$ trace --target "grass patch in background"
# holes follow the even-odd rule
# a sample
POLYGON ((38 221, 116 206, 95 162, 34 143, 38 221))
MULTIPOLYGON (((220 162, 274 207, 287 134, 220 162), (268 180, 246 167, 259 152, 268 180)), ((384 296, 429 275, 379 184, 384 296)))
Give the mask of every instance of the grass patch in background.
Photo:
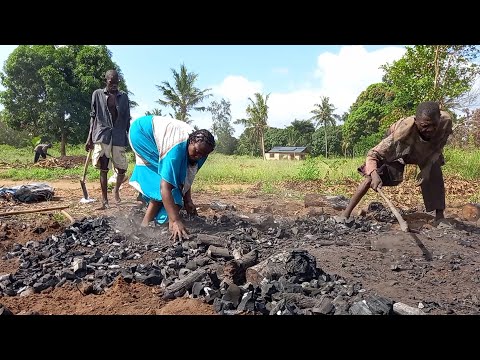
POLYGON ((19 148, 19 149, 9 145, 0 145, 0 161, 4 163, 13 164, 19 163, 22 164, 26 164, 28 163, 33 164, 34 155, 33 148, 19 148))
POLYGON ((222 154, 214 153, 208 159, 198 174, 195 181, 220 184, 237 184, 241 183, 250 184, 262 181, 274 182, 292 178, 300 165, 298 161, 264 161, 264 159, 245 156, 227 156, 222 154))
MULTIPOLYGON (((362 157, 353 158, 332 158, 326 159, 322 157, 308 158, 304 161, 284 160, 274 160, 266 161, 260 158, 245 156, 228 156, 214 152, 209 158, 198 174, 194 184, 197 189, 209 190, 213 186, 221 184, 254 184, 261 183, 263 190, 269 193, 274 192, 277 184, 283 181, 294 180, 300 182, 304 181, 322 179, 329 185, 345 179, 360 181, 361 177, 356 169, 366 160, 362 157)), ((0 145, 0 158, 3 163, 10 164, 11 168, 4 167, 0 172, 0 179, 23 180, 34 180, 79 179, 83 171, 83 164, 71 169, 33 167, 33 149, 29 148, 18 149, 7 145, 0 145), (12 168, 16 165, 23 165, 24 167, 12 168)), ((443 171, 447 175, 454 175, 467 180, 475 180, 480 178, 480 150, 462 150, 446 148, 444 153, 446 161, 443 171)), ((67 146, 67 156, 87 156, 83 145, 67 146)), ((88 181, 99 181, 100 172, 90 164, 86 175, 88 181)), ((134 166, 134 155, 132 151, 127 152, 129 164, 126 176, 130 176, 134 166)), ((49 153, 55 157, 60 157, 59 144, 55 144, 49 153)), ((242 188, 228 190, 240 193, 245 190, 242 188)), ((110 170, 109 177, 114 173, 110 170)))
POLYGON ((321 157, 313 158, 309 158, 305 161, 285 160, 274 160, 266 161, 260 158, 244 156, 228 156, 215 153, 210 156, 198 174, 195 181, 212 184, 231 184, 240 183, 253 184, 258 182, 267 183, 274 183, 289 180, 314 180, 318 179, 331 180, 342 180, 346 178, 353 178, 360 179, 357 169, 361 164, 364 159, 359 158, 349 159, 340 158, 336 159, 325 159, 321 157))
POLYGON ((263 183, 262 186, 261 190, 263 193, 270 194, 274 194, 278 193, 278 188, 274 185, 276 184, 270 183, 263 183))
MULTIPOLYGON (((1 161, 7 162, 10 164, 18 163, 23 164, 33 164, 34 154, 33 147, 21 148, 16 148, 12 146, 6 145, 0 145, 0 157, 1 161)), ((67 156, 86 156, 85 145, 67 145, 66 150, 67 156)), ((48 153, 54 157, 60 157, 60 143, 55 143, 52 148, 48 149, 48 153)))
POLYGON ((0 177, 4 179, 9 179, 14 181, 27 180, 36 180, 40 181, 62 179, 71 179, 80 178, 81 172, 77 168, 67 169, 57 169, 35 168, 12 168, 0 172, 0 177))
MULTIPOLYGON (((29 168, 20 168, 0 169, 0 179, 7 179, 15 181, 28 180, 32 180, 45 181, 49 180, 51 181, 63 179, 80 179, 83 174, 83 166, 79 166, 70 169, 54 168, 39 168, 35 167, 29 168)), ((86 179, 88 181, 95 181, 100 179, 100 171, 90 164, 87 170, 86 179)), ((130 163, 126 174, 127 178, 130 176, 134 166, 134 163, 130 163)), ((108 178, 114 174, 112 169, 108 174, 108 178)))
POLYGON ((445 174, 451 175, 455 175, 468 180, 475 180, 480 178, 480 149, 472 150, 463 150, 447 148, 444 150, 445 164, 443 167, 445 174))
POLYGON ((317 179, 336 181, 336 180, 353 179, 360 179, 361 177, 357 170, 364 160, 363 158, 339 158, 327 159, 320 157, 312 158, 310 157, 301 163, 299 170, 294 179, 302 181, 311 180, 319 180, 317 179))
MULTIPOLYGON (((65 179, 80 179, 83 173, 83 164, 70 169, 56 168, 45 168, 33 166, 33 159, 34 155, 33 148, 24 148, 18 149, 8 145, 0 145, 0 159, 5 163, 10 164, 12 168, 0 168, 0 179, 9 179, 14 181, 29 180, 36 180, 41 181, 65 179)), ((83 145, 67 146, 66 152, 68 156, 79 156, 86 157, 87 154, 83 145)), ((87 181, 99 180, 100 176, 99 170, 93 167, 90 161, 86 176, 87 181)), ((129 165, 126 176, 130 176, 134 166, 135 161, 134 153, 130 151, 127 155, 129 165)), ((60 158, 60 144, 54 144, 53 148, 49 149, 48 153, 56 158, 60 158)), ((111 170, 107 176, 113 175, 113 170, 111 170)))

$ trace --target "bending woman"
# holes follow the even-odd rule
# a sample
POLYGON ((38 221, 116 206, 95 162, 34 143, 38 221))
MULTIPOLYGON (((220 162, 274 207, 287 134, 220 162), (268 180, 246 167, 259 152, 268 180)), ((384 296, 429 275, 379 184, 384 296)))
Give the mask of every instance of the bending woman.
POLYGON ((136 162, 129 182, 135 189, 141 193, 148 206, 141 225, 146 227, 152 219, 159 223, 169 222, 169 226, 173 239, 188 238, 188 232, 181 219, 179 212, 182 207, 190 214, 196 214, 196 209, 191 197, 191 187, 196 174, 215 147, 215 141, 213 135, 207 130, 195 130, 187 123, 171 118, 150 115, 138 118, 131 123, 129 134, 129 140, 136 157, 136 162))

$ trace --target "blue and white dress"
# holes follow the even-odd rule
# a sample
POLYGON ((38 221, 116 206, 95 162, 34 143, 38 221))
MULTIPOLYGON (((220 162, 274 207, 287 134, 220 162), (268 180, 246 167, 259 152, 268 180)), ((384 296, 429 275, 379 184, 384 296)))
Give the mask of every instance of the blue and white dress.
MULTIPOLYGON (((132 121, 129 131, 129 139, 130 145, 135 154, 136 162, 129 183, 133 187, 142 194, 147 203, 151 200, 162 201, 161 189, 160 185, 162 178, 173 186, 172 193, 175 204, 183 207, 183 196, 191 187, 194 177, 205 161, 207 157, 199 159, 195 165, 190 165, 188 161, 188 137, 194 130, 190 125, 182 121, 166 117, 149 115, 138 118, 132 121)), ((168 219, 168 214, 162 205, 155 219, 159 223, 165 223, 168 219)))

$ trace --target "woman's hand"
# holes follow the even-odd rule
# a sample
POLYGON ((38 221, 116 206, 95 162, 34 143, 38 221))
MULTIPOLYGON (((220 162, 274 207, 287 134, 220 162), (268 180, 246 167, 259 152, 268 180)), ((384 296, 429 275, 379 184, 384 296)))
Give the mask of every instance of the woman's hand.
POLYGON ((181 220, 173 220, 175 221, 170 220, 169 223, 169 229, 172 234, 170 239, 173 239, 175 242, 178 236, 179 241, 182 241, 184 239, 189 239, 189 234, 187 229, 181 220))
POLYGON ((192 200, 188 200, 190 201, 184 201, 184 208, 189 215, 198 215, 196 208, 192 200))

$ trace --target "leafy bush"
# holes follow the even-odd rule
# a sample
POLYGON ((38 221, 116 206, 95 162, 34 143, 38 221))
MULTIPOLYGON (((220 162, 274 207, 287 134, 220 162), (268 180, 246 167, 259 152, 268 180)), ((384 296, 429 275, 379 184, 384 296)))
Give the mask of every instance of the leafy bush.
POLYGON ((4 122, 0 121, 0 145, 9 145, 17 148, 21 148, 31 146, 31 138, 30 134, 26 131, 18 131, 11 128, 7 126, 4 122))
POLYGON ((377 145, 382 139, 383 135, 382 133, 376 133, 370 135, 366 137, 361 138, 355 145, 354 143, 353 149, 355 156, 359 156, 364 157, 370 149, 377 145))
POLYGON ((315 158, 308 156, 307 156, 306 160, 303 162, 299 170, 298 174, 298 178, 302 180, 314 180, 319 179, 321 175, 321 171, 317 164, 317 162, 315 158))

